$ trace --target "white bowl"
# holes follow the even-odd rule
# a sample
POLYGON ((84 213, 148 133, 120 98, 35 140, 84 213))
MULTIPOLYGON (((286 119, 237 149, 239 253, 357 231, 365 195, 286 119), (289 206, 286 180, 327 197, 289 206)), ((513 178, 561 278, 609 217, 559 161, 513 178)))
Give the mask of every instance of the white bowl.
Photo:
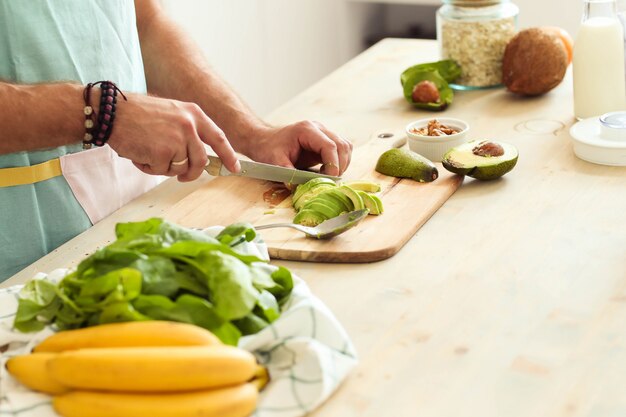
POLYGON ((441 162, 446 152, 452 148, 467 142, 467 135, 470 129, 468 124, 462 120, 458 119, 433 117, 434 118, 422 119, 413 122, 406 126, 406 132, 410 150, 419 154, 434 162, 441 162), (419 129, 427 126, 429 122, 434 119, 438 120, 443 125, 457 129, 459 132, 453 135, 437 136, 429 136, 421 135, 411 132, 412 129, 419 129))

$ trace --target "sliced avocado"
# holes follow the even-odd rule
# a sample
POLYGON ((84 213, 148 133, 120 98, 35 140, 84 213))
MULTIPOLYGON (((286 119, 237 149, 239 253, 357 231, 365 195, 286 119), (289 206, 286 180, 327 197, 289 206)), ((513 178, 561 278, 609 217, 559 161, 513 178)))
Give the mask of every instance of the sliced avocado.
POLYGON ((300 224, 307 226, 316 226, 326 220, 326 218, 316 211, 307 209, 308 210, 302 210, 297 214, 293 220, 293 223, 300 224))
POLYGON ((354 206, 354 210, 361 210, 365 208, 365 206, 362 199, 358 193, 354 190, 347 186, 343 185, 338 187, 338 190, 345 194, 352 202, 353 206, 354 206))
POLYGON ((502 176, 514 168, 518 159, 518 150, 513 145, 501 142, 491 141, 483 140, 485 141, 473 141, 458 146, 445 153, 442 163, 445 168, 450 171, 457 174, 466 175, 481 180, 492 180, 502 176))
POLYGON ((332 189, 338 187, 335 185, 327 184, 323 183, 311 188, 310 190, 300 195, 300 197, 292 202, 293 206, 296 210, 300 210, 304 204, 305 204, 309 201, 314 198, 321 193, 327 190, 332 189))
POLYGON ((318 177, 308 181, 305 183, 297 186, 292 199, 294 203, 304 194, 310 191, 314 188, 322 184, 326 184, 332 186, 336 186, 337 184, 329 178, 322 177, 318 177))
POLYGON ((324 199, 315 198, 308 203, 303 207, 301 211, 307 210, 311 210, 316 212, 326 219, 329 219, 338 216, 341 212, 337 207, 330 204, 324 199))
POLYGON ((353 189, 367 192, 371 193, 380 192, 381 188, 380 184, 374 182, 359 180, 357 181, 351 181, 342 183, 342 185, 346 185, 353 189))
POLYGON ((324 215, 330 218, 335 217, 342 213, 346 211, 343 203, 336 199, 323 193, 321 193, 307 202, 306 204, 302 206, 302 209, 311 209, 319 211, 324 215), (325 206, 322 208, 317 208, 320 206, 325 206))
POLYGON ((376 204, 378 213, 381 214, 383 214, 384 213, 384 209, 382 201, 378 196, 371 194, 370 193, 370 197, 376 204))
POLYGON ((378 208, 378 206, 376 202, 372 197, 372 195, 371 195, 366 192, 359 190, 355 190, 360 196, 362 199, 366 208, 369 210, 369 214, 376 215, 382 214, 381 213, 378 208))
POLYGON ((326 190, 319 194, 319 196, 326 196, 335 200, 342 206, 344 211, 354 211, 354 206, 351 200, 342 192, 335 188, 331 188, 326 190))
POLYGON ((383 153, 379 158, 376 167, 376 171, 385 175, 403 178, 409 178, 421 182, 431 182, 438 178, 438 171, 435 165, 429 160, 421 155, 406 149, 394 148, 383 153))

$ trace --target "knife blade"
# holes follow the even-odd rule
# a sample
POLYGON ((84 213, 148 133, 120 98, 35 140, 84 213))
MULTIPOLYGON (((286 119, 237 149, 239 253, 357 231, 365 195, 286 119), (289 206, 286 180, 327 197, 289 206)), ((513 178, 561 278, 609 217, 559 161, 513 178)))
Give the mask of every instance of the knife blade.
POLYGON ((240 160, 241 170, 239 173, 232 173, 223 165, 221 160, 217 157, 208 155, 209 162, 205 169, 211 176, 240 176, 266 180, 291 184, 302 184, 314 178, 324 177, 336 181, 340 181, 340 177, 325 175, 314 172, 287 168, 269 164, 244 160, 240 160))

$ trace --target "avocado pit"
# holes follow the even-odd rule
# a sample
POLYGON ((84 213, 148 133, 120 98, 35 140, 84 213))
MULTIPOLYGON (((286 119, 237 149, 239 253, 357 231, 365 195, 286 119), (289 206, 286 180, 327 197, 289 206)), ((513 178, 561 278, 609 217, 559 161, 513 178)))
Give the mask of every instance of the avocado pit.
POLYGON ((423 80, 415 85, 412 94, 412 98, 414 102, 419 103, 435 103, 439 102, 440 98, 440 94, 438 89, 435 83, 429 80, 423 80))
POLYGON ((493 157, 500 156, 504 155, 504 148, 500 144, 492 142, 487 141, 482 141, 484 142, 478 143, 480 144, 471 150, 474 155, 486 157, 493 157))

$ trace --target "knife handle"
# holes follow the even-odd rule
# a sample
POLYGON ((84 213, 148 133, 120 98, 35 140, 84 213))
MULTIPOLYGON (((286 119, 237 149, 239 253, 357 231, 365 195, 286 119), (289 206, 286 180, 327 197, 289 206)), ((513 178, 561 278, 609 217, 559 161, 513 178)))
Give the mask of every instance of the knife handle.
POLYGON ((210 175, 215 176, 219 176, 222 165, 222 161, 217 157, 208 155, 208 164, 205 168, 205 169, 210 175))

